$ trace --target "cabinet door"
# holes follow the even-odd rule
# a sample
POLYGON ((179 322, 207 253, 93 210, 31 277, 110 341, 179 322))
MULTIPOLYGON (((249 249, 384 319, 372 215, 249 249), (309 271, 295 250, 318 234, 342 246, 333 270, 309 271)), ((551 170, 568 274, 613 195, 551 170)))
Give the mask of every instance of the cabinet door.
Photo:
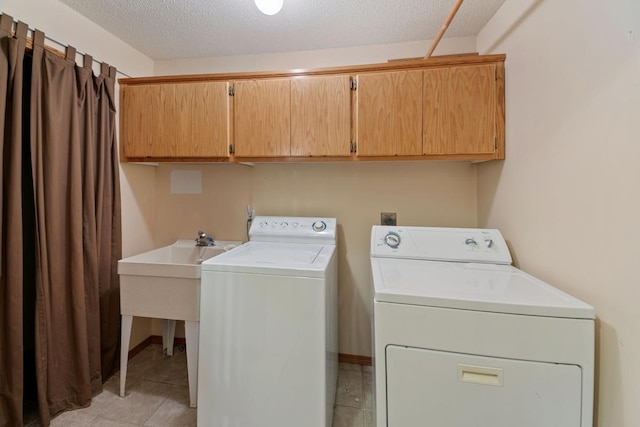
POLYGON ((424 71, 424 117, 423 122, 424 146, 424 154, 475 154, 494 153, 496 149, 497 83, 496 64, 440 68, 424 71))
POLYGON ((423 71, 402 71, 359 75, 357 91, 357 156, 377 156, 418 155, 422 154, 422 93, 423 71))
POLYGON ((124 156, 128 158, 197 158, 224 157, 228 156, 228 98, 226 81, 205 83, 161 84, 122 87, 122 140, 124 156))
POLYGON ((128 158, 141 158, 165 156, 171 152, 171 138, 164 128, 173 98, 173 85, 142 85, 140 86, 122 86, 121 91, 121 141, 124 156, 128 158))
POLYGON ((173 126, 177 127, 174 131, 176 139, 179 143, 175 148, 175 156, 191 158, 200 157, 228 157, 229 131, 229 105, 228 82, 208 82, 206 83, 175 84, 175 100, 173 104, 176 109, 173 115, 173 123, 166 123, 169 127, 173 126))
POLYGON ((286 79, 276 80, 240 81, 234 82, 234 134, 235 156, 240 157, 285 157, 290 155, 290 125, 291 113, 290 80, 286 79))
POLYGON ((350 83, 349 76, 317 77, 309 77, 292 79, 291 84, 291 156, 350 156, 350 83))

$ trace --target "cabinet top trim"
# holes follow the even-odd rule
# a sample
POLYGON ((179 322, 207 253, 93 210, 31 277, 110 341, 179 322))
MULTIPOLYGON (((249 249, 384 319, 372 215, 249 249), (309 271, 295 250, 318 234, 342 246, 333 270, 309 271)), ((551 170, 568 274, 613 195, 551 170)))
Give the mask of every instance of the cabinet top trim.
POLYGON ((355 74, 369 72, 399 71, 415 69, 424 69, 455 66, 474 65, 485 63, 505 62, 506 54, 486 55, 468 54, 470 55, 452 55, 437 57, 432 57, 428 59, 394 60, 387 63, 309 69, 300 69, 280 71, 265 71, 230 73, 179 75, 129 78, 122 78, 118 80, 120 85, 141 85, 146 84, 203 82, 237 80, 256 79, 283 78, 302 76, 324 76, 334 74, 355 74))

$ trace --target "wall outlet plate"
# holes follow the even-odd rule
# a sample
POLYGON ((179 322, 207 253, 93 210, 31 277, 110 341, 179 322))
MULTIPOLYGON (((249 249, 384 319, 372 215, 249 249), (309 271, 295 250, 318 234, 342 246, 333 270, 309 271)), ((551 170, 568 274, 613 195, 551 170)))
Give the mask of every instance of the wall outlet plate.
POLYGON ((396 213, 382 212, 381 215, 381 225, 390 226, 396 226, 397 224, 396 217, 396 213))

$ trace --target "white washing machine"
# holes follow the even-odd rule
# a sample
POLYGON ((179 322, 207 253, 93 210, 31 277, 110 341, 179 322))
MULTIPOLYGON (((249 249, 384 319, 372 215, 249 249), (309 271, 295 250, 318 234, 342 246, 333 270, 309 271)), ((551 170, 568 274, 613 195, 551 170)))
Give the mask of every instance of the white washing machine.
POLYGON ((336 219, 332 218, 255 217, 249 233, 250 242, 202 263, 201 290, 197 425, 204 427, 330 427, 332 422, 338 372, 336 219))
POLYGON ((592 427, 594 372, 594 308, 510 265, 512 261, 506 243, 498 230, 373 226, 371 238, 371 261, 374 292, 374 353, 377 427, 401 427, 428 426, 447 427, 592 427))

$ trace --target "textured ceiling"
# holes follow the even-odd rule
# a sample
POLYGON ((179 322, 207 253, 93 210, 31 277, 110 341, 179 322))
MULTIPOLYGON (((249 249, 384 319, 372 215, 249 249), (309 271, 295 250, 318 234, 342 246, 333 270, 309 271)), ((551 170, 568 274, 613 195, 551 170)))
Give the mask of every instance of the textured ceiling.
MULTIPOLYGON (((285 0, 282 11, 273 17, 260 13, 252 0, 60 0, 67 5, 154 60, 235 55, 321 49, 433 39, 442 25, 455 0, 285 0)), ((466 0, 462 5, 444 37, 461 37, 476 36, 505 0, 466 0)))

